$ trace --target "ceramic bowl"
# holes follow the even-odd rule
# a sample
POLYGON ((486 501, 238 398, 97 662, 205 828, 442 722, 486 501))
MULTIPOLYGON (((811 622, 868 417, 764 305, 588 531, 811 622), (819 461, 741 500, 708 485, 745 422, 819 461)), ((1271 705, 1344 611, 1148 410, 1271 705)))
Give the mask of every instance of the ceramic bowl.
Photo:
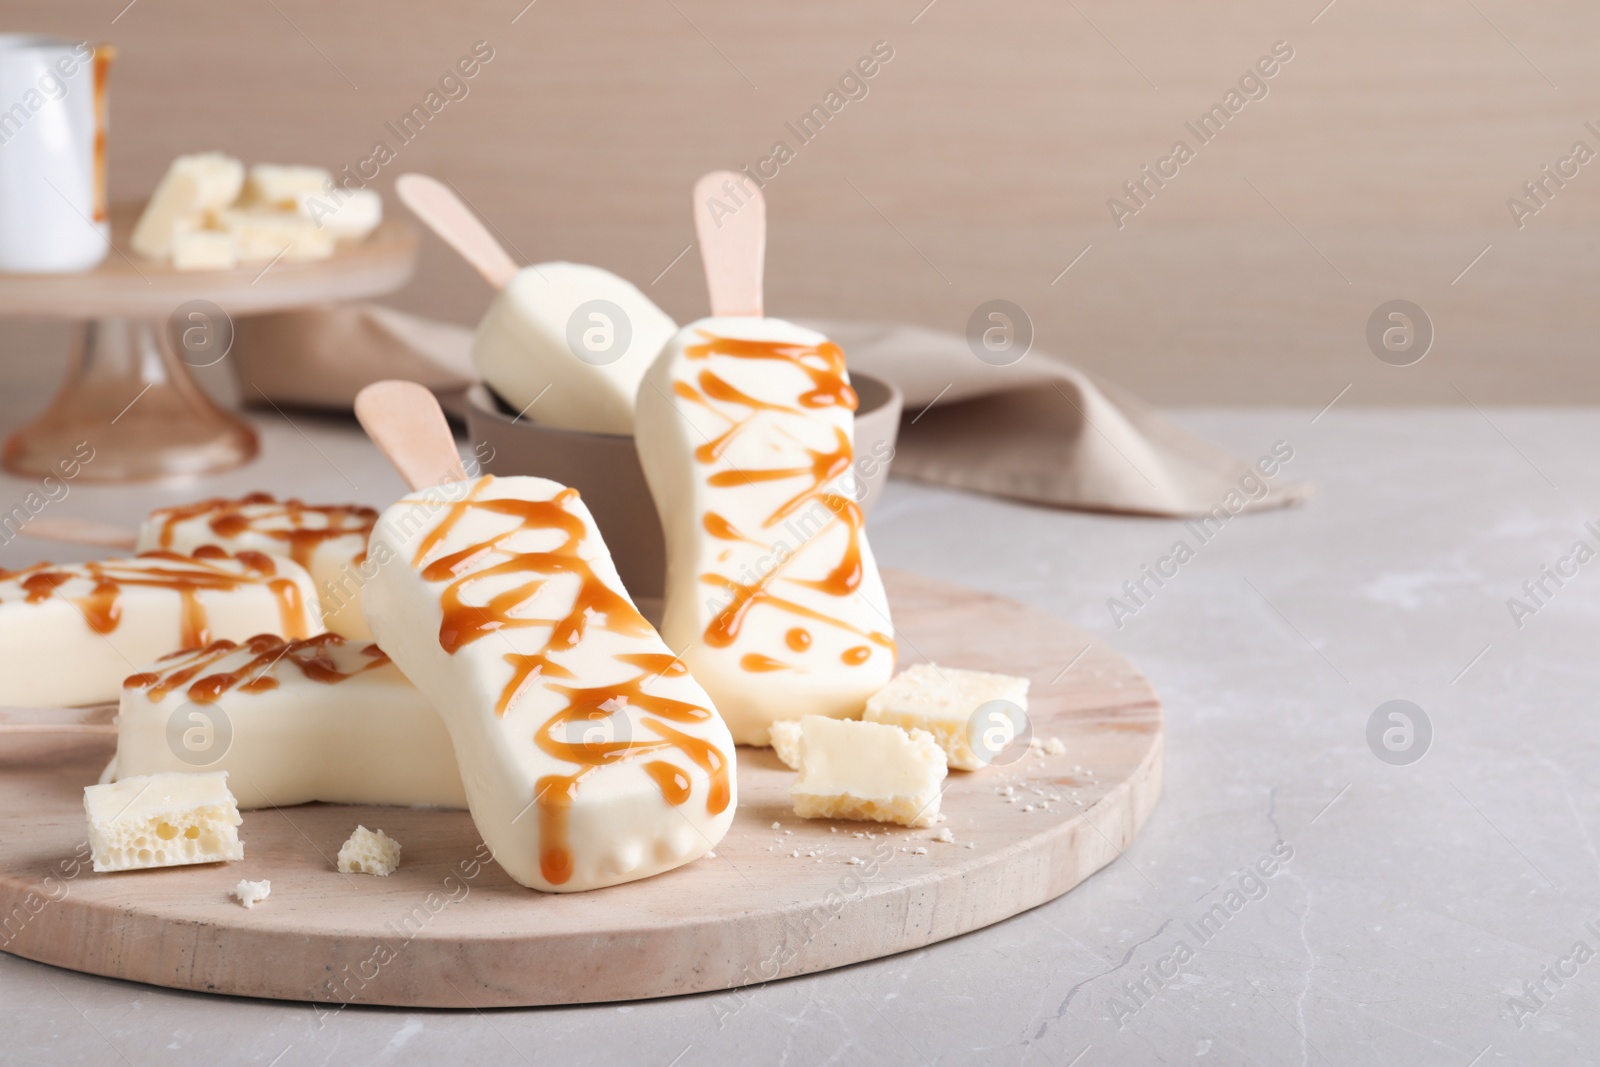
MULTIPOLYGON (((606 539, 624 584, 635 598, 661 596, 664 587, 665 549, 662 531, 631 436, 598 434, 546 427, 521 419, 486 386, 480 384, 468 389, 466 419, 472 443, 486 473, 498 475, 536 475, 577 488, 606 539)), ((886 482, 899 426, 903 396, 893 384, 861 373, 850 376, 860 402, 855 421, 855 448, 862 491, 859 501, 865 513, 870 513, 886 482)))

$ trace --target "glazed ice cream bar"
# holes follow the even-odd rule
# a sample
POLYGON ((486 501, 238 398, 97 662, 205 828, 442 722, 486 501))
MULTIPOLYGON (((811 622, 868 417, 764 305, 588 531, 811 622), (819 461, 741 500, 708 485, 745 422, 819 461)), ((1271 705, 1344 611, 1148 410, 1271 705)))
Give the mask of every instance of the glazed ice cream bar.
POLYGON ((366 585, 363 599, 379 643, 436 708, 450 731, 475 826, 503 868, 521 884, 545 891, 587 890, 648 877, 692 861, 713 849, 728 829, 736 806, 733 743, 708 696, 628 598, 592 517, 575 491, 545 479, 485 477, 412 494, 386 511, 373 533, 372 550, 393 558, 366 585))
POLYGON ((369 534, 378 515, 375 509, 353 505, 308 505, 294 499, 280 501, 265 493, 255 493, 236 499, 216 498, 154 511, 140 527, 137 546, 139 552, 162 550, 186 554, 208 544, 230 552, 255 551, 288 558, 308 570, 316 584, 327 629, 355 640, 370 640, 371 634, 361 610, 359 593, 369 534))
POLYGON ((233 556, 210 546, 188 557, 166 552, 145 553, 135 557, 58 566, 45 562, 17 572, 0 572, 0 705, 25 706, 69 705, 117 701, 124 678, 172 651, 201 647, 217 639, 242 639, 265 631, 296 639, 322 631, 319 601, 308 573, 292 561, 248 550, 233 556))
POLYGON ((598 267, 556 261, 523 268, 496 297, 477 329, 471 354, 481 376, 504 401, 530 421, 552 427, 596 433, 628 435, 633 429, 635 398, 643 375, 677 325, 630 282, 598 267))
POLYGON ((666 347, 640 390, 636 437, 639 455, 663 525, 668 551, 663 635, 717 704, 737 743, 767 745, 769 724, 808 716, 859 717, 869 696, 890 680, 896 652, 886 597, 853 495, 853 412, 857 403, 840 349, 815 332, 770 318, 711 318, 686 326, 666 347))
POLYGON ((124 681, 118 724, 118 748, 112 778, 175 771, 227 771, 240 808, 279 807, 314 802, 466 808, 466 801, 449 736, 434 709, 376 645, 326 633, 294 642, 264 633, 242 643, 220 640, 198 650, 174 654, 124 681))

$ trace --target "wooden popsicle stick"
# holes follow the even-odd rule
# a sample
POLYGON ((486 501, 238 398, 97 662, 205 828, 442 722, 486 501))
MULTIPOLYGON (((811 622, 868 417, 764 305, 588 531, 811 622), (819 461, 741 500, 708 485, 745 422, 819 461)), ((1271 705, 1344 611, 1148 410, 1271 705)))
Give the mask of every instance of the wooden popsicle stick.
POLYGON ((117 525, 67 517, 63 518, 35 518, 17 530, 20 534, 35 539, 132 551, 137 545, 137 532, 117 525))
POLYGON ((713 316, 762 316, 766 233, 766 212, 763 193, 747 177, 728 171, 714 171, 698 179, 693 191, 693 209, 695 224, 710 300, 713 316))
POLYGON ((496 289, 503 289, 521 269, 489 231, 482 221, 449 186, 429 176, 413 173, 400 175, 395 184, 397 195, 435 234, 452 247, 496 289))
POLYGON ((464 481, 467 477, 445 416, 435 396, 426 387, 410 381, 384 380, 365 386, 355 397, 354 410, 360 424, 414 492, 452 481, 464 481))

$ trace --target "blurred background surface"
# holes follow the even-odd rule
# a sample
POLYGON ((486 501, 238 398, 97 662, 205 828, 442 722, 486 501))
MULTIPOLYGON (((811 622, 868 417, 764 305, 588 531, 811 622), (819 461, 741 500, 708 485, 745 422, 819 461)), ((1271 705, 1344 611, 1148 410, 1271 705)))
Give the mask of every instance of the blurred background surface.
MULTIPOLYGON (((1593 59, 1600 7, 1569 0, 1526 6, 1504 0, 1163 2, 906 0, 801 5, 672 0, 316 4, 301 0, 222 5, 194 0, 10 1, 7 26, 115 42, 109 175, 113 200, 146 197, 175 154, 218 148, 247 160, 358 166, 383 141, 395 152, 373 183, 397 216, 392 180, 410 169, 449 179, 524 258, 597 263, 634 280, 681 322, 704 313, 705 294, 692 241, 688 189, 706 169, 759 164, 784 139, 795 153, 769 183, 768 309, 775 315, 906 320, 959 331, 976 305, 998 296, 1018 302, 1034 320, 1038 345, 1166 405, 1325 404, 1348 384, 1347 404, 1600 402, 1596 360, 1600 163, 1582 166, 1539 205, 1522 190, 1584 142, 1600 153, 1600 71, 1593 59), (1415 301, 1432 317, 1437 339, 1424 362, 1402 370, 1375 361, 1364 340, 1368 314, 1395 297, 1415 301), (1187 130, 1281 41, 1294 53, 1208 144, 1187 130), (480 41, 494 57, 407 143, 392 128, 480 41), (789 129, 882 41, 894 55, 806 144, 789 129), (1196 155, 1118 227, 1107 204, 1182 139, 1196 155), (1541 209, 1519 226, 1506 202, 1513 196, 1541 209)), ((386 303, 470 325, 487 305, 487 287, 430 235, 416 281, 386 303)), ((7 323, 0 338, 0 387, 48 394, 60 375, 69 333, 55 325, 7 323)))

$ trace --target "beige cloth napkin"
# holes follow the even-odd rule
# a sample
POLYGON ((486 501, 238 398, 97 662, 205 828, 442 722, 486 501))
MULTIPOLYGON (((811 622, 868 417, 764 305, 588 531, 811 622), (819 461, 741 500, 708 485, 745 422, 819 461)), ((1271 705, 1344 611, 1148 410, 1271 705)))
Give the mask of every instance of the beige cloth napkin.
MULTIPOLYGON (((1013 365, 996 368, 978 359, 959 335, 907 325, 815 321, 805 323, 832 338, 846 351, 849 367, 893 382, 905 393, 905 411, 892 469, 894 475, 986 494, 1063 507, 1185 517, 1207 514, 1220 507, 1231 513, 1300 502, 1312 493, 1309 484, 1288 481, 1277 463, 1269 478, 1255 464, 1270 457, 1272 442, 1263 442, 1263 457, 1244 459, 1191 434, 1116 387, 1096 380, 1060 360, 1035 350, 1013 365)), ((275 402, 347 409, 361 386, 382 378, 411 378, 443 393, 459 392, 475 380, 469 356, 472 330, 371 304, 354 304, 239 319, 232 353, 248 398, 258 389, 275 402)))

